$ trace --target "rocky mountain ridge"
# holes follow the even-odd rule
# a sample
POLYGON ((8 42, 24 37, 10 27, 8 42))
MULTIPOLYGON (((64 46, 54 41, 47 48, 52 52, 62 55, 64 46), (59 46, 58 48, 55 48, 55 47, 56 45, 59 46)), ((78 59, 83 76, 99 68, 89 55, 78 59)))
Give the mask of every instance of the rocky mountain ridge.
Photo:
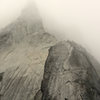
POLYGON ((32 12, 30 7, 29 7, 24 10, 24 11, 20 17, 15 21, 3 29, 0 33, 0 87, 0 100, 99 100, 100 98, 100 85, 99 77, 94 68, 94 67, 99 66, 100 66, 94 58, 82 47, 74 42, 70 41, 58 42, 58 41, 55 37, 48 33, 47 33, 43 27, 40 16, 39 17, 36 7, 31 7, 34 8, 33 14, 32 12))
MULTIPOLYGON (((100 88, 99 77, 95 69, 94 70, 93 61, 92 63, 88 56, 89 55, 86 51, 85 49, 84 49, 80 46, 73 42, 68 41, 66 42, 61 42, 50 48, 48 57, 47 58, 45 65, 44 75, 41 87, 42 95, 41 99, 40 100, 99 100, 100 98, 100 88)), ((38 100, 40 99, 36 99, 38 100)))

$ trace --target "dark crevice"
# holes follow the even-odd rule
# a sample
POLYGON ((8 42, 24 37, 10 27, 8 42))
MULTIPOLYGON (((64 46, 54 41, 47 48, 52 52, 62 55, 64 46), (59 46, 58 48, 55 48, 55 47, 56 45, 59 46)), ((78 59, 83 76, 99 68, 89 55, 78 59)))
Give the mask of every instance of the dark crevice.
POLYGON ((4 72, 0 73, 0 83, 3 79, 4 72))

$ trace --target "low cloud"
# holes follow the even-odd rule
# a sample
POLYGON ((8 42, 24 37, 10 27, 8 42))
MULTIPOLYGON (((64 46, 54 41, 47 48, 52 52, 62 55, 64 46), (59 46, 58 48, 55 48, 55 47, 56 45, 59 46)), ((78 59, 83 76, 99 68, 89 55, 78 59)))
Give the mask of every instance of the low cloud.
POLYGON ((88 51, 98 59, 100 63, 100 52, 99 54, 100 48, 100 0, 63 0, 3 0, 1 1, 0 2, 0 27, 2 27, 6 25, 12 21, 18 16, 19 16, 21 11, 26 5, 28 3, 34 1, 32 2, 36 1, 35 2, 42 18, 45 29, 49 32, 59 37, 59 39, 64 39, 64 40, 68 39, 73 40, 86 47, 88 51))

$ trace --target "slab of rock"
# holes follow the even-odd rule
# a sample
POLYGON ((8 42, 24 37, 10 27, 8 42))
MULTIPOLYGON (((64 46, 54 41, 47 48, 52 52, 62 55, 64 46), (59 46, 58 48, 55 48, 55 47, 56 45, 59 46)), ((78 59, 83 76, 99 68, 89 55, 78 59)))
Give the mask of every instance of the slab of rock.
POLYGON ((33 40, 33 41, 32 45, 28 45, 24 43, 21 43, 18 45, 16 47, 13 51, 9 52, 2 52, 5 54, 2 54, 2 59, 0 65, 1 63, 1 71, 4 71, 3 77, 0 78, 2 78, 0 88, 0 100, 34 100, 34 96, 36 95, 37 91, 39 91, 40 90, 41 82, 43 78, 43 74, 45 61, 47 57, 48 53, 48 48, 55 43, 56 39, 49 34, 47 33, 39 34, 34 35, 33 40), (8 70, 5 70, 6 69, 8 70))
POLYGON ((10 69, 6 71, 3 77, 3 81, 1 83, 0 99, 1 100, 34 100, 34 97, 37 92, 40 88, 40 86, 42 78, 43 71, 42 68, 43 68, 42 65, 36 64, 35 64, 33 68, 31 66, 27 65, 27 66, 25 65, 10 69))
POLYGON ((68 42, 63 41, 65 42, 61 42, 50 48, 48 57, 47 58, 45 65, 44 75, 41 87, 42 94, 41 99, 37 98, 39 97, 37 96, 36 100, 100 100, 100 88, 99 77, 97 74, 95 68, 94 70, 93 62, 91 62, 89 55, 86 51, 85 49, 84 49, 80 46, 73 42, 67 41, 68 42))
POLYGON ((43 26, 42 21, 35 4, 29 4, 22 12, 20 16, 14 21, 1 30, 0 31, 0 73, 5 71, 7 69, 11 67, 15 67, 25 63, 34 62, 34 59, 32 62, 32 56, 34 56, 34 52, 36 51, 40 51, 41 54, 41 50, 45 49, 47 50, 48 48, 56 43, 56 41, 55 37, 50 34, 46 32, 45 31, 43 26))
POLYGON ((42 24, 41 20, 36 9, 35 10, 32 4, 33 9, 33 11, 29 5, 20 16, 12 23, 0 31, 0 73, 0 100, 34 100, 34 97, 39 89, 40 91, 41 82, 43 78, 43 74, 45 61, 47 57, 49 48, 56 43, 56 38, 50 34, 46 32, 45 31, 42 24), (3 75, 2 73, 3 71, 3 75))

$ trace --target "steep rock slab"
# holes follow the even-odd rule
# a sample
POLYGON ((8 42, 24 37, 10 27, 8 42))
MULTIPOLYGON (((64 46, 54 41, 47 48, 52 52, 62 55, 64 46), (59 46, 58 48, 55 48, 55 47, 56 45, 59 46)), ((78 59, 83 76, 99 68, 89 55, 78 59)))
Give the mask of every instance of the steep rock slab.
POLYGON ((1 86, 0 96, 0 100, 34 100, 34 97, 36 93, 40 88, 41 84, 40 86, 42 78, 43 70, 42 66, 40 65, 35 64, 34 66, 36 67, 32 68, 29 65, 25 66, 27 65, 20 66, 15 68, 15 67, 5 72, 3 79, 2 83, 1 81, 1 85, 2 87, 1 86))
POLYGON ((5 71, 7 69, 11 67, 15 67, 20 65, 20 66, 24 64, 24 63, 28 64, 34 62, 34 59, 33 62, 31 58, 33 58, 35 50, 36 51, 40 51, 41 53, 41 50, 46 49, 46 50, 51 46, 56 43, 56 41, 55 37, 46 32, 45 31, 43 26, 42 23, 41 17, 39 16, 38 9, 37 9, 35 4, 30 4, 24 9, 19 17, 13 22, 0 31, 0 73, 5 71))
MULTIPOLYGON (((42 94, 42 100, 96 100, 100 100, 100 89, 99 78, 95 70, 93 65, 88 56, 90 55, 81 47, 73 42, 67 41, 68 42, 63 41, 65 42, 61 42, 50 48, 48 57, 46 61, 45 67, 43 80, 41 88, 42 94)), ((36 100, 41 100, 37 97, 36 96, 36 100)), ((37 95, 38 97, 38 94, 37 95)))
POLYGON ((36 95, 37 91, 39 91, 40 90, 41 82, 43 78, 43 74, 45 61, 47 57, 48 53, 48 48, 54 44, 55 38, 50 35, 46 33, 45 34, 37 35, 32 39, 34 39, 33 46, 34 47, 24 44, 26 45, 22 44, 18 45, 18 47, 13 51, 8 54, 5 58, 5 64, 3 61, 2 64, 3 67, 9 69, 4 72, 3 79, 1 82, 1 87, 0 94, 1 100, 34 100, 34 96, 36 95), (39 38, 39 42, 38 40, 39 38))
POLYGON ((48 54, 48 48, 53 45, 57 42, 54 36, 50 35, 49 33, 45 32, 42 24, 41 19, 38 14, 37 9, 36 8, 35 10, 33 4, 30 8, 30 6, 25 9, 22 13, 23 14, 12 23, 3 29, 0 33, 0 73, 4 72, 3 76, 0 76, 1 79, 0 84, 0 100, 34 100, 34 97, 39 89, 40 91, 41 82, 43 77, 44 64, 48 54))
POLYGON ((0 88, 1 88, 0 94, 1 96, 1 100, 32 100, 34 99, 34 95, 36 94, 39 89, 40 91, 41 82, 43 78, 42 76, 43 76, 44 67, 45 61, 47 57, 48 53, 48 49, 50 45, 49 43, 46 47, 42 45, 35 48, 31 47, 24 47, 23 49, 21 46, 19 50, 18 48, 8 55, 5 59, 5 64, 1 64, 5 67, 8 67, 8 70, 5 71, 2 79, 0 88), (10 67, 12 68, 9 68, 10 67))

